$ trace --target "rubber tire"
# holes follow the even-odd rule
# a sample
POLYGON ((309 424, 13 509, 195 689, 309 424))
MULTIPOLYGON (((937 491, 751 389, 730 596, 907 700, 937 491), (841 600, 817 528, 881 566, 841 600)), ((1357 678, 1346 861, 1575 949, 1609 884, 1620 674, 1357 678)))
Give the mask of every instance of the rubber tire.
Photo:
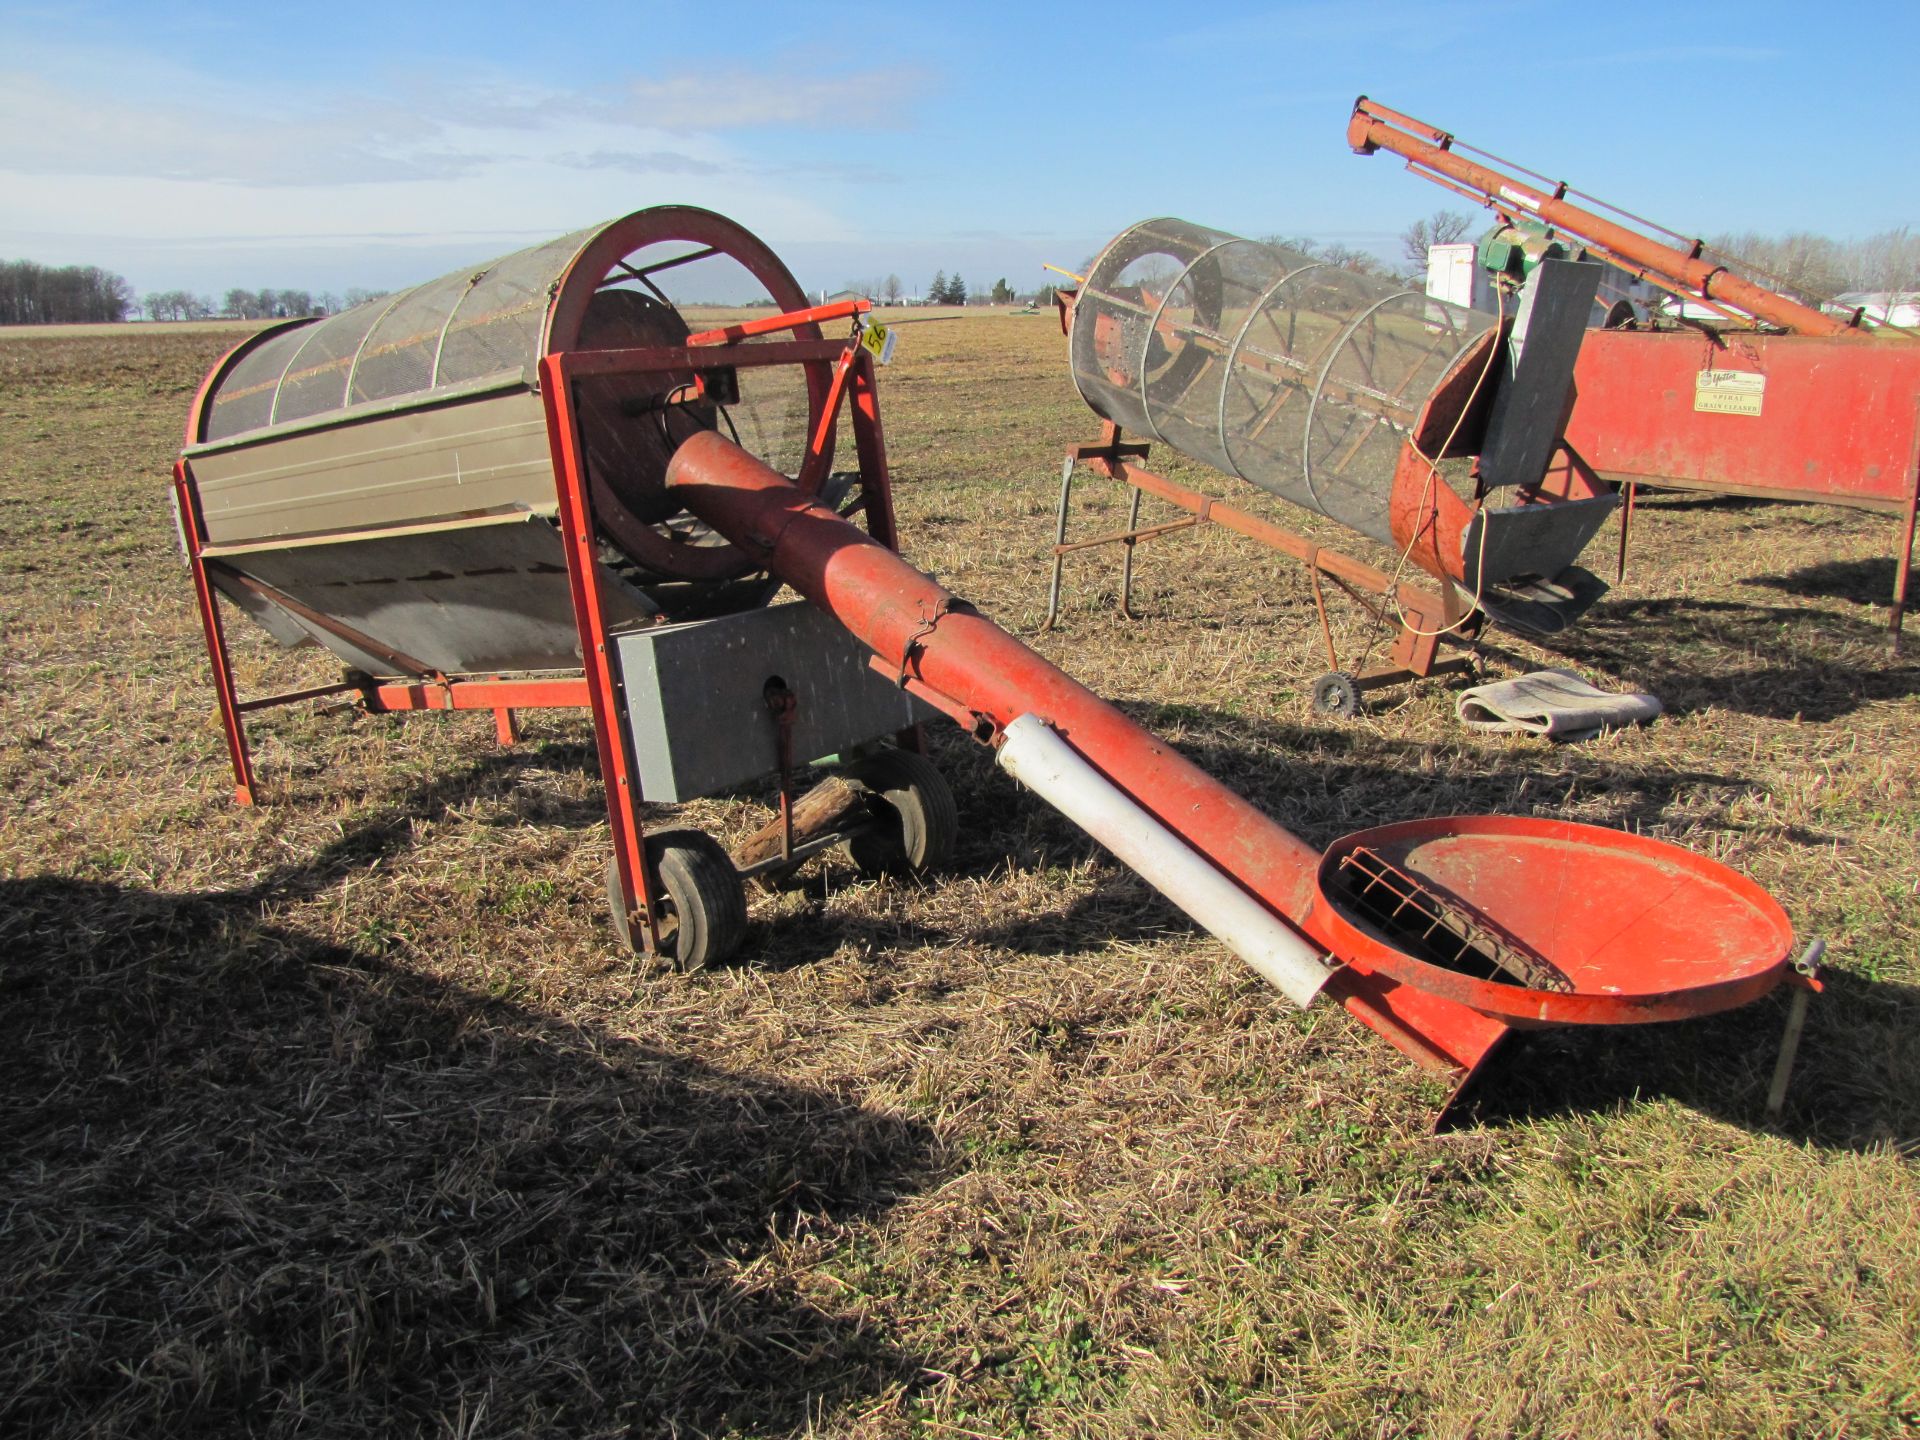
POLYGON ((1315 717, 1350 720, 1358 716, 1363 708, 1355 678, 1349 672, 1333 671, 1320 676, 1314 683, 1310 696, 1310 711, 1315 717))
POLYGON ((868 806, 880 824, 848 839, 845 849, 852 862, 864 875, 915 878, 944 865, 950 858, 958 841, 959 825, 957 806, 945 777, 931 761, 916 752, 888 747, 849 765, 843 772, 856 789, 865 792, 868 806))
MULTIPOLYGON (((677 969, 689 971, 724 962, 736 952, 746 936, 747 919, 744 887, 727 852, 712 837, 696 830, 669 830, 648 834, 643 841, 647 862, 665 894, 658 897, 662 955, 677 969)), ((609 860, 608 891, 615 932, 630 949, 640 948, 623 912, 616 860, 609 860)))

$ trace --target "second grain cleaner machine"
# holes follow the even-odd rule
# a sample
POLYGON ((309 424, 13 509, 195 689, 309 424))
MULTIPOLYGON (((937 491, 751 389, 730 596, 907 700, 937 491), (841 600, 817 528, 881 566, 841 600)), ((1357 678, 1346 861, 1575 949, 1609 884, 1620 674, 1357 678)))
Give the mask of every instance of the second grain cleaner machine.
POLYGON ((1357 271, 1284 245, 1254 241, 1165 217, 1130 226, 1103 249, 1076 291, 1062 292, 1072 378, 1082 398, 1106 424, 1100 442, 1070 447, 1061 482, 1048 621, 1058 618, 1064 557, 1095 546, 1124 545, 1121 608, 1128 609, 1137 544, 1205 522, 1223 524, 1308 566, 1330 669, 1312 693, 1316 712, 1351 717, 1364 690, 1464 667, 1463 659, 1436 659, 1442 638, 1471 638, 1487 620, 1530 633, 1554 632, 1574 622, 1607 587, 1575 561, 1618 502, 1566 449, 1562 435, 1575 362, 1601 266, 1557 259, 1541 265, 1513 304, 1496 317, 1442 303, 1392 278, 1357 271), (1385 569, 1146 470, 1147 442, 1158 442, 1377 543, 1398 557, 1385 569), (1350 671, 1336 652, 1319 581, 1324 574, 1399 633, 1392 664, 1350 671), (1066 533, 1075 469, 1081 463, 1132 488, 1126 530, 1074 541, 1066 533), (1142 495, 1173 504, 1186 518, 1140 527, 1142 495))
POLYGON ((194 401, 174 487, 240 801, 256 791, 243 717, 259 707, 347 693, 370 711, 493 710, 505 741, 518 708, 591 709, 613 847, 608 883, 615 928, 634 947, 692 966, 724 959, 746 931, 742 876, 791 869, 824 847, 844 844, 863 871, 922 872, 935 868, 956 835, 953 797, 919 747, 921 721, 944 715, 1300 1006, 1330 995, 1411 1057, 1463 1083, 1513 1027, 1657 1021, 1726 1010, 1795 980, 1792 929, 1779 905, 1745 877, 1679 847, 1596 827, 1529 817, 1450 817, 1377 827, 1316 851, 900 558, 875 376, 882 335, 861 299, 812 308, 779 259, 739 226, 705 210, 658 206, 322 320, 262 331, 219 362, 194 401), (288 645, 319 643, 348 667, 338 683, 241 700, 222 628, 221 594, 288 645), (699 831, 646 829, 642 810, 778 775, 779 815, 731 855, 699 831), (751 316, 694 329, 688 309, 712 300, 751 316), (851 471, 833 469, 834 437, 844 413, 857 451, 851 471), (833 759, 826 780, 795 799, 794 778, 817 756, 833 759), (803 599, 773 604, 783 584, 803 599))

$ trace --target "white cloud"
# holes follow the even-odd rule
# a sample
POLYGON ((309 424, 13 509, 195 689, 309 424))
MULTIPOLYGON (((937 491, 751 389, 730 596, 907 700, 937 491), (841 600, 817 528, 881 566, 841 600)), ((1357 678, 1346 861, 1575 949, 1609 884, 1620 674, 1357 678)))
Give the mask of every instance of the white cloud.
POLYGON ((404 75, 376 92, 240 80, 116 53, 16 51, 0 76, 0 251, 62 261, 75 257, 129 271, 140 284, 172 284, 159 272, 171 252, 202 267, 279 248, 305 255, 379 236, 381 245, 443 248, 465 236, 515 236, 508 244, 480 246, 480 256, 655 203, 706 205, 780 240, 841 241, 850 235, 841 189, 883 178, 867 167, 835 163, 776 164, 737 132, 755 125, 849 127, 898 123, 917 76, 854 74, 795 82, 771 73, 647 77, 615 89, 570 91, 483 78, 457 86, 404 75))
POLYGON ((734 130, 780 126, 822 129, 905 129, 913 101, 930 88, 931 76, 915 67, 879 69, 833 75, 794 73, 777 64, 768 71, 696 71, 666 76, 636 78, 627 86, 632 118, 638 123, 678 131, 734 130))
POLYGON ((485 158, 449 149, 437 142, 445 131, 387 111, 299 114, 266 96, 226 108, 107 94, 79 94, 30 74, 0 73, 0 133, 9 136, 0 167, 20 175, 149 178, 216 181, 243 186, 323 186, 332 184, 412 182, 472 173, 485 158))
POLYGON ((669 150, 602 149, 588 153, 559 153, 549 156, 553 163, 581 170, 617 170, 634 174, 713 175, 723 173, 723 167, 716 162, 669 150))

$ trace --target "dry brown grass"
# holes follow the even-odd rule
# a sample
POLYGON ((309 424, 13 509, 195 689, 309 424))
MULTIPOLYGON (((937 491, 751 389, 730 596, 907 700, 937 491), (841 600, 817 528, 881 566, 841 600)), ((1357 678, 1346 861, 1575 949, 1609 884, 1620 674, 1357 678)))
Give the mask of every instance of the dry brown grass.
MULTIPOLYGON (((1036 643, 1317 842, 1392 817, 1464 809, 1535 809, 1641 827, 1722 856, 1769 884, 1834 959, 1783 1126, 1761 1117, 1780 1006, 1650 1031, 1548 1035, 1513 1048, 1489 1079, 1476 1123, 1430 1137, 1431 1086, 1339 1012, 1296 1014, 955 736, 940 743, 969 824, 956 875, 930 888, 858 881, 840 862, 816 863, 800 890, 760 899, 745 961, 699 977, 640 968, 613 949, 599 911, 607 840, 582 721, 536 717, 522 749, 497 752, 484 718, 388 720, 288 709, 255 723, 266 804, 233 808, 195 620, 163 505, 165 473, 193 385, 229 336, 156 330, 0 340, 0 599, 6 626, 0 784, 0 1431, 23 1434, 838 1434, 1897 1435, 1920 1425, 1920 991, 1919 668, 1890 659, 1878 635, 1891 527, 1837 511, 1669 500, 1647 506, 1636 572, 1562 652, 1602 681, 1651 685, 1674 711, 1653 728, 1569 748, 1461 735, 1441 687, 1397 697, 1346 729, 1306 724, 1300 702, 1318 666, 1302 573, 1221 532, 1179 536, 1142 555, 1139 625, 1115 619, 1108 557, 1074 564, 1066 627, 1036 643)), ((910 553, 1019 632, 1038 623, 1060 445, 1091 436, 1046 316, 912 326, 883 388, 910 553)), ((244 688, 322 675, 234 627, 244 688)), ((765 814, 749 796, 684 806, 685 819, 734 840, 765 814)), ((1085 525, 1118 523, 1120 498, 1090 487, 1085 525)), ((1493 666, 1557 658, 1504 641, 1493 666)))

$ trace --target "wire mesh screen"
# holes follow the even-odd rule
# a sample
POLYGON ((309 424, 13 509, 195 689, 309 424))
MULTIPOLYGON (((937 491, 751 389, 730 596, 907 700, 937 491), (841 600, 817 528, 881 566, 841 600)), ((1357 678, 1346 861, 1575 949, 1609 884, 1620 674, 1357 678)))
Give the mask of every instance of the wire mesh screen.
MULTIPOLYGON (((544 242, 475 269, 463 270, 266 341, 238 361, 215 388, 204 439, 265 438, 277 427, 366 406, 410 407, 477 383, 530 375, 545 350, 682 350, 693 333, 804 305, 806 296, 774 255, 745 231, 711 212, 667 205, 544 242)), ((827 388, 823 363, 737 367, 738 399, 724 382, 699 382, 692 363, 578 377, 575 397, 596 521, 635 574, 648 579, 722 583, 752 571, 751 559, 685 512, 663 483, 667 465, 680 443, 702 429, 717 430, 786 474, 798 472, 807 448, 811 410, 827 388)), ((778 344, 789 338, 783 333, 747 343, 778 344)))
POLYGON ((1070 348, 1072 371, 1082 397, 1102 417, 1383 541, 1390 540, 1388 501, 1397 458, 1431 392, 1468 346, 1493 325, 1493 318, 1437 302, 1392 280, 1317 262, 1309 255, 1171 219, 1144 222, 1123 233, 1101 254, 1076 300, 1070 348))
POLYGON ((212 398, 206 439, 221 439, 269 425, 279 382, 290 361, 307 341, 312 327, 298 327, 267 339, 240 360, 224 378, 212 398))
POLYGON ((476 271, 460 271, 394 295, 381 297, 264 343, 225 377, 213 398, 205 439, 217 440, 366 403, 420 396, 496 376, 521 373, 537 362, 545 318, 557 279, 596 230, 579 231, 513 254, 476 271))
POLYGON ((541 332, 555 282, 594 231, 582 230, 501 259, 479 274, 456 300, 446 319, 431 375, 436 388, 458 385, 529 366, 538 358, 541 332))
POLYGON ((434 360, 442 332, 452 310, 468 290, 468 276, 448 276, 403 294, 377 319, 358 354, 350 361, 351 379, 346 402, 348 406, 412 395, 431 389, 434 360))
POLYGON ((360 348, 377 313, 360 307, 328 318, 301 332, 307 338, 280 378, 270 420, 276 424, 305 418, 339 408, 344 404, 351 359, 360 348))

